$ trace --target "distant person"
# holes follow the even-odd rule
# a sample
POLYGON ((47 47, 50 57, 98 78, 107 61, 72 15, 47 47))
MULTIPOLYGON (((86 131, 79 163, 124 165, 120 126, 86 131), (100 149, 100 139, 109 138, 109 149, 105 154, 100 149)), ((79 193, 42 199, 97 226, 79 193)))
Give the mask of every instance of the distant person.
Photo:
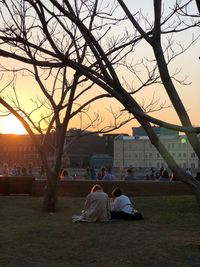
POLYGON ((153 180, 155 179, 155 171, 153 167, 151 167, 150 172, 150 179, 153 180))
POLYGON ((16 168, 17 174, 17 176, 20 176, 21 174, 21 166, 19 165, 17 165, 17 170, 16 168))
POLYGON ((179 181, 179 179, 178 179, 176 174, 174 172, 173 174, 172 172, 170 181, 179 181))
POLYGON ((92 166, 90 170, 90 174, 91 180, 96 180, 97 178, 95 170, 93 166, 92 166))
POLYGON ((87 166, 86 171, 83 175, 86 180, 91 180, 91 175, 89 166, 88 168, 87 166))
POLYGON ((169 181, 170 179, 170 177, 168 171, 165 169, 164 169, 160 178, 158 179, 161 181, 169 181))
POLYGON ((17 168, 15 164, 12 169, 11 167, 11 174, 10 172, 11 176, 17 176, 17 168))
POLYGON ((21 169, 22 176, 27 176, 27 171, 26 167, 23 166, 21 169))
POLYGON ((33 167, 32 163, 29 163, 28 166, 28 174, 29 176, 33 176, 33 167))
POLYGON ((187 174, 191 176, 192 176, 191 169, 189 168, 187 168, 186 171, 187 174))
POLYGON ((44 167, 45 166, 41 165, 40 170, 40 179, 46 178, 45 177, 45 172, 44 167))
POLYGON ((106 170, 103 166, 100 171, 100 172, 97 173, 97 178, 98 180, 102 180, 105 175, 106 170))
POLYGON ((164 167, 162 166, 159 171, 159 178, 161 178, 164 170, 164 167))
POLYGON ((142 214, 137 211, 134 209, 130 200, 129 197, 125 196, 120 188, 115 188, 112 192, 113 201, 111 209, 111 220, 114 219, 134 220, 142 220, 143 218, 142 214))
POLYGON ((5 176, 9 176, 9 171, 8 164, 6 163, 4 163, 3 168, 3 175, 5 176))
POLYGON ((196 175, 195 179, 198 181, 200 181, 200 172, 197 172, 196 175))
POLYGON ((76 215, 72 217, 73 222, 99 222, 108 221, 110 218, 110 212, 109 199, 108 195, 104 192, 103 193, 103 188, 99 185, 97 184, 92 187, 91 192, 87 195, 84 206, 84 210, 83 210, 81 215, 76 216, 76 215))
POLYGON ((69 180, 73 180, 72 176, 70 176, 67 170, 63 170, 61 173, 60 178, 61 181, 69 180))
POLYGON ((127 173, 124 178, 125 181, 134 180, 133 170, 130 168, 127 170, 127 173))
POLYGON ((116 180, 116 178, 114 174, 113 174, 110 166, 106 168, 106 172, 104 178, 103 176, 102 180, 107 181, 111 181, 116 180))

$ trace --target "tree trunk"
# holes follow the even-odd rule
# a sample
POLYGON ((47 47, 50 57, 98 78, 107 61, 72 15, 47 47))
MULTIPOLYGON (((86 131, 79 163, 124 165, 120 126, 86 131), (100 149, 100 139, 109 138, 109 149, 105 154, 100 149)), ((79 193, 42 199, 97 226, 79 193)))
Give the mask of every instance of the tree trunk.
POLYGON ((198 204, 198 205, 200 209, 200 182, 198 181, 194 178, 192 179, 190 178, 188 182, 189 182, 188 184, 192 191, 193 191, 196 198, 196 200, 198 204), (192 180, 194 179, 197 181, 192 180))
POLYGON ((200 209, 200 184, 196 179, 191 176, 186 174, 177 164, 173 158, 165 147, 160 140, 149 123, 139 118, 137 118, 137 119, 141 125, 145 130, 151 142, 159 152, 173 173, 175 173, 179 180, 188 185, 191 189, 195 196, 197 203, 200 209))
POLYGON ((196 3, 199 14, 200 14, 200 0, 196 0, 196 3))
POLYGON ((134 114, 134 110, 136 107, 139 111, 143 112, 143 111, 136 101, 121 87, 116 86, 115 89, 117 93, 118 94, 113 93, 116 99, 118 99, 121 104, 123 104, 124 108, 132 114, 136 116, 135 117, 146 132, 151 142, 155 147, 167 164, 173 173, 175 173, 180 180, 190 186, 195 196, 198 203, 199 208, 200 206, 200 194, 199 185, 198 181, 195 181, 193 177, 191 177, 184 172, 177 164, 174 159, 162 143, 154 131, 150 123, 147 121, 139 117, 134 114))
POLYGON ((51 173, 50 177, 47 177, 47 184, 45 188, 43 203, 43 210, 46 211, 51 212, 55 212, 57 209, 58 196, 57 191, 57 176, 53 176, 51 173))
MULTIPOLYGON (((166 63, 160 42, 161 41, 156 41, 158 42, 153 42, 152 45, 160 73, 161 79, 168 95, 179 118, 183 126, 193 127, 192 126, 190 119, 184 106, 180 98, 172 81, 167 67, 167 63, 166 63)), ((186 133, 186 134, 191 145, 194 151, 200 160, 200 143, 196 134, 188 133, 186 133)))

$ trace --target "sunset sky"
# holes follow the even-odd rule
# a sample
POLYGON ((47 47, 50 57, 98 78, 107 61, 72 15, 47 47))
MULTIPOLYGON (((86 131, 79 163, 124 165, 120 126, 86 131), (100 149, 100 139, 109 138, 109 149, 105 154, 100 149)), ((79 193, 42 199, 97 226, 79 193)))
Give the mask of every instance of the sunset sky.
MULTIPOLYGON (((200 126, 200 104, 200 61, 199 59, 200 55, 200 39, 198 39, 193 46, 182 55, 174 60, 170 67, 171 72, 174 72, 176 69, 180 70, 179 78, 182 79, 187 76, 187 82, 190 83, 186 86, 178 85, 176 87, 186 108, 194 126, 200 126)), ((21 103, 28 108, 32 105, 30 98, 32 98, 31 91, 32 87, 34 86, 34 94, 38 96, 40 95, 38 88, 29 77, 21 75, 20 74, 16 80, 16 86, 21 103)), ((147 104, 151 99, 154 94, 155 97, 160 99, 160 102, 166 102, 166 106, 171 104, 162 86, 155 85, 137 94, 136 99, 140 102, 145 101, 147 104)), ((24 133, 23 128, 12 116, 7 117, 0 117, 0 133, 13 133, 20 134, 24 133)), ((123 2, 128 4, 132 13, 135 13, 140 7, 144 15, 148 14, 148 17, 151 22, 152 8, 152 1, 138 1, 127 0, 123 2)), ((171 123, 180 124, 178 119, 172 108, 168 108, 157 112, 151 113, 151 115, 171 123)), ((90 108, 98 113, 103 114, 104 120, 108 119, 107 111, 106 110, 108 106, 113 105, 117 111, 119 105, 114 100, 110 101, 99 102, 93 107, 90 108)), ((188 45, 191 40, 193 35, 198 36, 200 32, 191 30, 186 33, 179 33, 174 42, 179 42, 184 45, 188 45)), ((136 57, 141 59, 143 56, 148 56, 152 55, 152 51, 150 45, 144 44, 138 51, 136 57)), ((118 132, 125 132, 131 135, 131 127, 138 126, 137 121, 132 121, 132 122, 118 130, 118 132)), ((80 124, 77 120, 73 120, 70 126, 79 128, 80 124)), ((124 76, 130 84, 133 83, 132 77, 123 73, 124 76)), ((197 14, 195 2, 194 0, 190 11, 197 14)), ((2 77, 0 89, 1 90, 8 80, 8 75, 7 80, 2 77)), ((165 9, 167 9, 168 5, 171 1, 162 1, 165 2, 165 9)), ((9 91, 8 89, 6 94, 9 95, 9 91)), ((4 58, 2 62, 7 61, 4 58)), ((97 92, 100 89, 96 88, 97 92)))

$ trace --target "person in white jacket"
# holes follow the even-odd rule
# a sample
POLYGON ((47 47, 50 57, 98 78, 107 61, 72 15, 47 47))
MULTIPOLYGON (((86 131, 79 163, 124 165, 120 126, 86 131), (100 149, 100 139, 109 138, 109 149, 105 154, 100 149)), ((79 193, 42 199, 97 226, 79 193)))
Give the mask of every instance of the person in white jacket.
POLYGON ((139 220, 143 219, 143 215, 134 209, 130 200, 129 197, 125 196, 120 188, 115 188, 112 192, 113 201, 110 213, 111 213, 111 220, 114 219, 134 220, 139 220))

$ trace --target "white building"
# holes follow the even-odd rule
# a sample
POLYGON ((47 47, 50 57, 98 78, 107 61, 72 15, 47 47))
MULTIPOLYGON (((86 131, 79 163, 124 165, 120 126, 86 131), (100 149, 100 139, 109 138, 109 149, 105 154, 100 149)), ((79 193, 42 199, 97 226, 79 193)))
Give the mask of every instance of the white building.
MULTIPOLYGON (((168 167, 163 159, 160 154, 151 143, 149 139, 146 135, 141 136, 124 136, 120 135, 115 138, 114 143, 114 167, 123 168, 132 167, 149 168, 153 167, 158 169, 162 166, 167 168, 168 167)), ((177 134, 171 134, 165 135, 159 134, 159 137, 164 145, 173 157, 179 166, 185 169, 188 168, 195 169, 199 168, 199 163, 198 158, 192 148, 188 141, 186 136, 182 136, 177 134)))

